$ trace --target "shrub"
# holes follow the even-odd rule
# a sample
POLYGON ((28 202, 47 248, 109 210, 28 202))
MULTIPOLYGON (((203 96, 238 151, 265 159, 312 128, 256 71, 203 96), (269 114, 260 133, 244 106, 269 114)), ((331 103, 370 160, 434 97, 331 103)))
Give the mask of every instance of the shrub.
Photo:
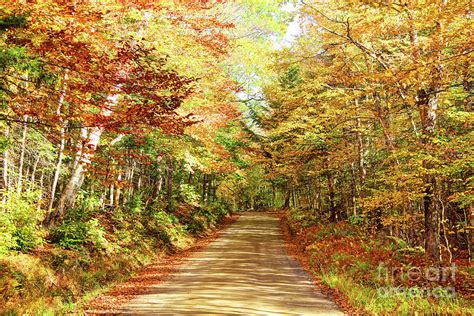
POLYGON ((80 210, 81 215, 85 215, 84 216, 92 214, 100 209, 101 202, 99 197, 89 192, 81 191, 78 195, 76 202, 78 206, 78 210, 80 210))
POLYGON ((130 211, 130 213, 137 215, 142 213, 144 209, 143 205, 143 201, 142 194, 140 193, 136 194, 134 194, 131 199, 127 202, 126 207, 126 209, 130 211))
POLYGON ((43 212, 37 210, 36 206, 39 196, 39 192, 24 192, 20 194, 10 191, 5 193, 5 203, 1 203, 0 210, 0 253, 4 253, 10 250, 14 250, 27 251, 37 246, 43 242, 43 233, 38 224, 43 219, 43 212))
POLYGON ((80 249, 85 244, 87 236, 87 228, 85 223, 80 221, 65 221, 60 225, 53 229, 51 232, 52 241, 62 247, 66 249, 80 249))
POLYGON ((364 223, 364 217, 363 217, 359 215, 351 215, 348 220, 352 225, 359 225, 364 223))
POLYGON ((2 212, 0 216, 0 254, 3 254, 14 248, 15 248, 16 244, 15 237, 14 239, 13 233, 15 230, 15 226, 12 221, 10 216, 8 216, 2 212))
POLYGON ((164 211, 160 210, 161 211, 156 211, 151 214, 151 218, 147 221, 146 226, 149 234, 155 235, 162 241, 169 246, 173 247, 178 246, 185 237, 186 233, 185 227, 180 223, 177 217, 172 214, 168 213, 164 211))
POLYGON ((86 222, 86 242, 93 244, 96 249, 102 249, 110 251, 112 249, 111 245, 105 237, 106 232, 103 226, 99 222, 95 217, 86 222))
POLYGON ((200 198, 201 198, 199 194, 196 190, 194 186, 187 184, 181 184, 180 187, 180 196, 183 201, 188 204, 195 206, 199 206, 200 198))
POLYGON ((314 213, 314 212, 306 210, 307 209, 292 209, 290 212, 290 217, 293 222, 297 222, 301 224, 301 227, 306 228, 316 224, 321 220, 314 213))
POLYGON ((229 214, 229 209, 218 202, 216 202, 202 207, 198 207, 194 209, 191 214, 191 219, 188 224, 188 228, 191 233, 195 234, 200 233, 212 227, 225 216, 229 214))
POLYGON ((103 249, 110 250, 110 245, 105 236, 106 232, 97 219, 93 218, 85 222, 81 221, 66 221, 52 230, 51 234, 53 242, 66 249, 81 249, 84 245, 89 244, 93 246, 93 248, 101 250, 103 249))

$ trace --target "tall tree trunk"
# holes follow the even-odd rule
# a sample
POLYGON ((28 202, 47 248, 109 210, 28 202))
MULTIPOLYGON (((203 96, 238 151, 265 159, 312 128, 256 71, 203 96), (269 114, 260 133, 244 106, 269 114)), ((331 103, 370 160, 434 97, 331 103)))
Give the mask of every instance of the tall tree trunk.
POLYGON ((162 188, 163 184, 163 175, 161 174, 160 173, 157 185, 157 196, 160 197, 161 195, 162 188))
POLYGON ((113 184, 111 186, 110 184, 109 193, 109 205, 112 206, 114 205, 115 197, 115 188, 113 184))
POLYGON ((120 203, 121 191, 122 191, 121 189, 122 173, 119 173, 117 180, 118 180, 118 185, 116 190, 115 199, 113 203, 114 207, 119 207, 120 203))
POLYGON ((211 175, 213 174, 209 175, 208 188, 207 196, 208 202, 212 202, 212 193, 213 179, 213 175, 211 175))
POLYGON ((471 205, 467 207, 467 223, 470 227, 467 238, 468 238, 469 256, 469 261, 472 262, 474 258, 474 209, 473 205, 471 205))
MULTIPOLYGON (((352 214, 353 216, 357 216, 357 198, 359 194, 359 191, 357 187, 356 174, 354 163, 352 163, 351 166, 351 192, 352 214)), ((350 215, 351 214, 347 214, 349 218, 350 215)))
POLYGON ((288 190, 285 191, 284 199, 284 203, 283 208, 284 210, 289 209, 290 203, 290 191, 288 190))
POLYGON ((272 195, 271 204, 271 208, 274 209, 276 205, 275 206, 276 202, 276 190, 274 184, 272 184, 272 195))
MULTIPOLYGON (((432 140, 435 134, 437 126, 438 96, 443 70, 442 57, 441 52, 445 46, 442 32, 443 28, 442 20, 443 16, 443 11, 447 4, 448 0, 442 0, 439 6, 438 19, 436 25, 436 46, 437 62, 436 66, 433 70, 432 81, 429 88, 424 88, 419 90, 417 96, 417 100, 422 126, 422 141, 426 149, 430 151, 433 145, 432 140)), ((440 261, 439 238, 438 228, 439 226, 439 216, 434 198, 436 182, 436 178, 428 171, 424 179, 425 185, 425 194, 423 200, 423 205, 425 220, 425 249, 427 254, 433 261, 440 261)), ((424 167, 429 170, 434 167, 430 161, 424 161, 424 167)))
POLYGON ((336 222, 338 219, 337 209, 335 203, 335 197, 334 182, 332 174, 329 171, 326 176, 327 177, 328 187, 328 191, 330 219, 331 222, 336 222))
POLYGON ((322 202, 321 197, 321 188, 320 177, 317 177, 316 180, 315 187, 316 191, 315 202, 314 207, 315 211, 320 211, 321 209, 322 202))
POLYGON ((50 198, 48 209, 48 217, 51 212, 54 203, 58 181, 60 175, 63 157, 63 153, 65 148, 65 136, 66 124, 67 124, 64 120, 62 116, 62 109, 66 95, 68 75, 67 71, 63 78, 63 87, 58 103, 56 114, 58 117, 60 124, 60 140, 58 150, 58 152, 53 180, 51 189, 50 198))
POLYGON ((127 170, 125 179, 130 185, 123 197, 123 203, 125 204, 131 199, 133 192, 133 184, 134 166, 134 162, 132 159, 128 159, 127 170))
POLYGON ((168 210, 173 210, 174 207, 173 202, 173 182, 174 162, 173 157, 169 154, 167 161, 167 167, 166 171, 167 179, 166 183, 167 187, 166 196, 167 202, 167 206, 168 210))
POLYGON ((23 118, 24 123, 23 124, 22 137, 21 144, 20 157, 18 170, 18 174, 17 191, 19 194, 22 190, 23 173, 24 161, 25 151, 26 145, 27 127, 27 123, 28 117, 25 115, 23 118))
POLYGON ((207 175, 205 174, 203 174, 203 180, 202 197, 202 201, 205 202, 206 202, 207 198, 206 199, 207 189, 207 175))
POLYGON ((38 165, 40 160, 40 156, 38 155, 35 160, 32 171, 31 176, 30 182, 31 182, 30 186, 30 190, 32 190, 34 187, 36 179, 36 174, 38 165))
POLYGON ((365 155, 365 151, 363 138, 361 121, 360 118, 357 118, 357 144, 358 162, 358 166, 359 182, 361 186, 364 185, 367 171, 366 172, 365 155))
MULTIPOLYGON (((89 129, 90 131, 88 135, 87 140, 82 149, 77 151, 76 158, 77 162, 76 162, 59 200, 53 216, 51 216, 47 224, 51 224, 63 218, 65 214, 65 210, 74 207, 75 199, 79 190, 83 183, 85 170, 88 165, 90 165, 96 149, 100 141, 101 136, 105 129, 103 126, 98 126, 89 129)), ((112 111, 118 103, 119 99, 119 93, 120 87, 116 87, 117 93, 109 95, 101 112, 102 117, 107 117, 111 115, 112 111)))
MULTIPOLYGON (((425 250, 428 257, 436 261, 440 261, 439 240, 438 227, 439 221, 434 194, 436 179, 432 174, 428 173, 424 178, 425 187, 423 201, 425 240, 425 250)), ((418 103, 422 125, 422 142, 428 151, 432 144, 431 138, 433 137, 436 127, 437 117, 437 95, 433 90, 427 91, 425 89, 421 89, 418 93, 418 103)), ((426 161, 422 164, 428 170, 433 168, 432 162, 426 161)))
POLYGON ((391 150, 395 150, 395 141, 391 128, 391 126, 389 118, 389 113, 387 109, 383 106, 381 105, 382 101, 380 97, 377 96, 375 100, 376 103, 375 108, 375 112, 376 116, 378 119, 382 129, 387 147, 391 150))
MULTIPOLYGON (((40 188, 43 188, 44 184, 44 171, 41 171, 41 175, 40 177, 39 184, 40 188)), ((41 191, 40 189, 40 195, 38 200, 41 201, 44 194, 42 189, 41 191)), ((37 205, 37 211, 39 211, 41 209, 42 203, 38 202, 37 205)))
POLYGON ((434 199, 435 179, 431 176, 427 176, 425 182, 426 188, 424 192, 423 204, 424 214, 425 242, 425 250, 428 256, 435 261, 439 261, 440 257, 439 244, 439 238, 438 229, 439 219, 437 210, 434 199))
POLYGON ((323 159, 323 165, 325 172, 325 174, 327 182, 328 198, 329 210, 330 218, 329 216, 330 221, 334 222, 338 220, 337 208, 335 202, 335 197, 334 178, 332 172, 329 168, 329 160, 327 156, 326 155, 323 159))
MULTIPOLYGON (((9 148, 7 147, 4 152, 3 155, 3 172, 2 176, 3 182, 3 187, 5 190, 9 190, 9 148)), ((7 126, 5 132, 5 137, 8 141, 10 134, 10 128, 11 127, 7 126)), ((6 196, 5 194, 4 197, 6 196)))

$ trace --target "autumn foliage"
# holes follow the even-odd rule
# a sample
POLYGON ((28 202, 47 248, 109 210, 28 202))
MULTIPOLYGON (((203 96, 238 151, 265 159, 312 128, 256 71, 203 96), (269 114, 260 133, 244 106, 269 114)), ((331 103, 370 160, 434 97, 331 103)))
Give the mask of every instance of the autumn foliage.
MULTIPOLYGON (((301 217, 290 220, 298 239, 319 266, 319 273, 329 272, 324 266, 333 265, 335 276, 357 265, 354 274, 365 286, 373 279, 363 275, 364 269, 382 262, 444 266, 454 262, 463 266, 465 285, 474 251, 472 103, 473 14, 471 1, 312 1, 190 1, 101 0, 93 1, 29 0, 0 0, 0 257, 0 266, 12 278, 0 279, 13 301, 22 299, 15 286, 15 261, 26 257, 24 268, 45 264, 39 278, 44 281, 50 268, 64 279, 59 269, 98 257, 99 263, 116 256, 109 271, 118 271, 123 264, 132 270, 145 262, 122 262, 131 250, 148 257, 150 248, 163 249, 190 242, 191 236, 212 227, 230 211, 281 209, 301 217), (398 257, 387 240, 395 241, 411 251, 410 256, 398 257), (64 256, 72 260, 54 266, 64 256), (299 34, 290 34, 297 24, 299 34), (314 221, 304 227, 306 217, 314 221)), ((96 285, 74 283, 68 291, 59 295, 63 301, 75 300, 96 285)), ((91 276, 100 286, 111 281, 107 277, 91 276)), ((88 280, 88 276, 75 271, 76 281, 88 280)), ((87 273, 101 267, 89 263, 87 273)), ((31 280, 21 284, 31 290, 31 280)), ((57 306, 49 300, 45 305, 57 306)))

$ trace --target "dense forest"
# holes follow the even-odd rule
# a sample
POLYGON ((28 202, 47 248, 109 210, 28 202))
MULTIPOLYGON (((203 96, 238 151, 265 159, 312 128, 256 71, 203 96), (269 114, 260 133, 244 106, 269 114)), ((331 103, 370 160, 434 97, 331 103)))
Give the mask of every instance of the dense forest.
MULTIPOLYGON (((389 261, 397 266, 458 266, 459 272, 454 284, 459 302, 437 301, 440 311, 456 313, 472 303, 474 243, 473 174, 473 10, 471 1, 432 0, 422 1, 278 1, 244 0, 238 1, 0 0, 0 152, 1 158, 0 209, 0 311, 39 313, 76 310, 104 287, 121 280, 162 254, 187 247, 232 212, 278 210, 292 233, 306 247, 305 252, 318 262, 322 280, 358 308, 367 303, 366 313, 393 311, 400 303, 367 302, 374 292, 363 292, 361 288, 378 288, 359 261, 371 257, 371 269, 389 261), (334 278, 353 273, 352 290, 334 278), (353 290, 364 293, 365 298, 357 297, 353 290)), ((411 301, 406 306, 432 312, 431 307, 411 301)))

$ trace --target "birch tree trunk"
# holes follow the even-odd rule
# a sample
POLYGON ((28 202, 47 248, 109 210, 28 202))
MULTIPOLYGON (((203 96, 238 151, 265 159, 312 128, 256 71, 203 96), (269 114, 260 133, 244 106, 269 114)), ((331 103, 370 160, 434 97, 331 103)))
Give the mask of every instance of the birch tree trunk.
POLYGON ((168 211, 173 209, 173 202, 172 198, 173 188, 173 181, 174 163, 173 158, 170 154, 167 161, 167 166, 166 173, 167 177, 166 184, 167 184, 166 191, 166 195, 168 211))
MULTIPOLYGON (((89 128, 89 132, 87 140, 82 149, 79 149, 76 155, 76 162, 72 169, 70 177, 65 186, 57 205, 53 216, 51 216, 47 224, 49 225, 63 218, 67 209, 72 208, 74 205, 75 199, 79 190, 83 183, 86 167, 90 165, 96 149, 100 141, 100 139, 105 129, 103 125, 95 127, 89 128)), ((119 101, 119 94, 120 88, 118 85, 115 89, 115 94, 112 94, 107 97, 105 104, 101 112, 102 117, 109 117, 119 101)))
POLYGON ((23 171, 24 159, 26 146, 27 126, 27 118, 26 114, 23 118, 24 123, 23 124, 22 136, 21 145, 20 157, 18 171, 17 193, 21 193, 22 189, 23 171))
MULTIPOLYGON (((3 180, 3 186, 5 190, 8 190, 9 188, 9 183, 8 179, 9 175, 9 150, 7 146, 3 154, 3 172, 2 176, 3 180)), ((5 133, 5 138, 8 139, 9 139, 10 133, 10 128, 7 126, 5 133)))
POLYGON ((35 183, 36 179, 36 173, 38 165, 40 160, 40 156, 38 155, 35 160, 35 161, 31 175, 31 177, 30 182, 31 182, 30 186, 30 190, 33 190, 34 188, 35 183))
POLYGON ((61 115, 64 102, 66 94, 68 75, 67 71, 63 78, 63 87, 58 103, 56 114, 58 117, 60 124, 60 141, 58 149, 58 152, 53 180, 51 188, 50 199, 48 207, 48 214, 50 214, 52 209, 55 198, 57 186, 61 169, 62 162, 65 145, 65 135, 66 123, 61 115))

